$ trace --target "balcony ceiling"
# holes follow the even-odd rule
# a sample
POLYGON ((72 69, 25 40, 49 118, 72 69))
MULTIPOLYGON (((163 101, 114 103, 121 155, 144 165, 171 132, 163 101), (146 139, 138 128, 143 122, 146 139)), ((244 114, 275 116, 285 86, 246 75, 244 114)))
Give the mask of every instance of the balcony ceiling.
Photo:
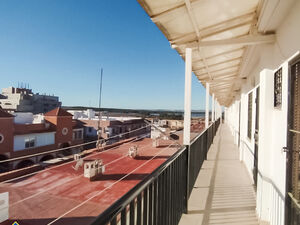
POLYGON ((193 56, 192 69, 194 73, 203 85, 210 82, 210 92, 215 94, 215 96, 221 105, 228 106, 232 101, 234 97, 240 90, 242 82, 248 78, 241 73, 241 68, 245 60, 249 46, 273 42, 275 39, 275 34, 264 34, 258 31, 257 26, 258 17, 261 6, 260 0, 248 0, 244 1, 238 0, 137 0, 169 41, 172 47, 185 59, 185 48, 189 47, 193 49, 193 56))

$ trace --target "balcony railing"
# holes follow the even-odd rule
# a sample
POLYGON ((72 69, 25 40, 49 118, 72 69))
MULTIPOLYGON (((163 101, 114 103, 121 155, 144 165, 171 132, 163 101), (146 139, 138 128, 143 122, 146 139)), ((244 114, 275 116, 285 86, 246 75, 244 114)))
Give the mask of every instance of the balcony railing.
POLYGON ((288 207, 288 211, 289 213, 287 221, 288 219, 288 224, 293 225, 299 225, 300 223, 300 202, 296 199, 293 197, 292 193, 288 193, 287 203, 288 207))
POLYGON ((188 188, 188 197, 189 197, 193 188, 198 175, 203 163, 207 158, 207 154, 220 123, 220 119, 218 119, 215 123, 211 124, 211 126, 193 139, 189 148, 189 170, 188 175, 189 173, 188 188))
POLYGON ((187 202, 203 162, 206 158, 207 154, 220 123, 220 118, 215 123, 211 124, 209 128, 192 140, 190 147, 184 146, 138 184, 96 218, 92 225, 102 225, 107 224, 114 225, 118 224, 125 225, 174 225, 178 224, 182 214, 187 212, 187 202))

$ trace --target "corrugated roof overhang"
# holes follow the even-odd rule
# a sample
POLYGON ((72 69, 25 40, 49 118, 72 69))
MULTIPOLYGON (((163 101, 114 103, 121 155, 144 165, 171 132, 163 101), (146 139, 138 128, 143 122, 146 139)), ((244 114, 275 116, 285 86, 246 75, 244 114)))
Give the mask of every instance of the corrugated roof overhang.
POLYGON ((271 33, 262 33, 258 32, 257 25, 258 17, 262 4, 260 0, 248 0, 244 1, 238 0, 137 0, 140 4, 163 33, 169 41, 171 45, 184 59, 185 55, 185 48, 193 48, 193 54, 192 70, 203 85, 210 82, 210 92, 215 94, 215 96, 221 105, 228 106, 232 101, 235 95, 240 92, 241 84, 247 78, 241 71, 249 46, 267 43, 271 43, 275 41, 275 35, 271 33))

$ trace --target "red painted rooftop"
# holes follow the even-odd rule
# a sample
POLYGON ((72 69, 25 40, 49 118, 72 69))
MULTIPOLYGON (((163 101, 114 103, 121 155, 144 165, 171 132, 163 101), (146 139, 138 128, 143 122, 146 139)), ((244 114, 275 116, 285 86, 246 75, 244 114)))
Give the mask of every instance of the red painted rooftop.
POLYGON ((125 157, 120 160, 107 166, 104 175, 100 176, 96 181, 91 181, 83 176, 83 166, 76 172, 71 166, 75 166, 75 162, 68 163, 39 173, 29 177, 9 183, 4 183, 0 184, 0 192, 9 192, 9 201, 10 205, 9 212, 9 220, 1 224, 11 225, 13 221, 17 221, 21 225, 42 225, 47 224, 54 220, 93 196, 98 195, 89 201, 72 211, 53 224, 77 225, 89 224, 102 212, 127 192, 167 159, 170 156, 176 152, 176 147, 166 148, 172 142, 168 141, 164 141, 164 145, 157 148, 152 147, 152 140, 147 138, 136 142, 124 144, 101 153, 95 152, 84 159, 102 159, 104 164, 106 164, 123 156, 125 157), (138 145, 139 153, 139 157, 135 159, 125 156, 132 145, 138 145), (108 187, 121 178, 135 169, 140 166, 141 167, 123 180, 115 184, 110 188, 100 194, 98 193, 108 187), (151 161, 148 160, 158 153, 160 154, 151 161), (148 161, 146 165, 141 165, 148 161))

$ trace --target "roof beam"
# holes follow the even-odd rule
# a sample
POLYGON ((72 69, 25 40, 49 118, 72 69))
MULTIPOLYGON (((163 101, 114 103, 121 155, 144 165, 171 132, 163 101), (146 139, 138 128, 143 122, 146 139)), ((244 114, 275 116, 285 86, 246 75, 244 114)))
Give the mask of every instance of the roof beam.
POLYGON ((223 83, 210 83, 211 87, 220 87, 231 86, 231 83, 227 83, 225 82, 223 83))
POLYGON ((226 81, 224 82, 228 81, 226 82, 236 79, 236 75, 233 75, 233 76, 221 78, 219 79, 214 79, 213 82, 217 82, 215 83, 220 82, 226 81))
MULTIPOLYGON (((194 29, 197 36, 198 40, 201 40, 202 37, 201 36, 197 22, 192 10, 192 8, 190 0, 185 0, 185 5, 187 9, 189 17, 192 23, 194 29)), ((209 68, 207 64, 205 56, 203 52, 201 50, 199 45, 198 47, 198 52, 203 61, 204 65, 205 65, 206 71, 210 78, 212 78, 209 68)))
MULTIPOLYGON (((172 14, 182 10, 185 10, 185 5, 186 7, 185 3, 181 3, 177 5, 156 15, 151 16, 152 21, 155 23, 170 16, 172 14)), ((191 2, 196 3, 201 1, 203 0, 194 0, 191 2)))
POLYGON ((239 37, 227 39, 220 40, 206 41, 194 41, 183 46, 193 48, 206 47, 211 46, 230 45, 254 45, 270 43, 274 43, 276 39, 276 38, 275 34, 264 35, 260 34, 255 34, 257 35, 247 35, 239 37))
MULTIPOLYGON (((238 74, 237 73, 237 71, 229 71, 231 72, 222 73, 217 76, 214 76, 214 79, 218 79, 218 78, 230 76, 238 74)), ((207 76, 203 76, 199 75, 196 74, 196 76, 200 79, 207 78, 207 76)))
MULTIPOLYGON (((200 32, 202 32, 205 34, 201 36, 203 39, 231 30, 248 25, 251 25, 253 22, 253 20, 249 20, 247 21, 242 23, 229 26, 225 27, 221 29, 208 31, 201 30, 200 32)), ((172 41, 170 41, 171 44, 175 44, 180 45, 188 43, 193 41, 197 41, 192 34, 189 34, 184 37, 185 38, 176 39, 172 41)))
MULTIPOLYGON (((213 73, 221 71, 226 70, 233 68, 238 68, 239 64, 237 65, 231 66, 219 69, 212 71, 210 72, 213 73)), ((207 73, 202 73, 200 74, 198 75, 200 76, 205 74, 207 73)), ((198 73, 197 72, 197 70, 196 70, 192 72, 198 73)), ((198 71, 202 71, 200 70, 198 70, 198 71)))
MULTIPOLYGON (((207 66, 211 67, 219 65, 226 63, 234 62, 235 61, 243 59, 240 57, 236 57, 238 58, 233 58, 228 60, 222 61, 214 64, 210 64, 207 66)), ((205 67, 200 67, 195 70, 205 69, 205 67)))
MULTIPOLYGON (((251 12, 243 15, 232 18, 210 26, 204 28, 200 30, 201 35, 202 33, 202 38, 214 35, 218 33, 224 32, 224 31, 236 28, 247 24, 251 24, 255 18, 255 12, 251 12)), ((175 43, 181 44, 195 40, 194 39, 194 33, 190 33, 174 39, 169 41, 172 44, 177 44, 175 43)))
MULTIPOLYGON (((226 51, 210 56, 206 57, 207 60, 210 59, 221 56, 237 52, 246 49, 243 47, 241 48, 234 49, 232 50, 226 51)), ((201 62, 202 60, 203 59, 198 59, 193 62, 194 63, 201 62)))
POLYGON ((234 75, 229 76, 222 78, 224 77, 220 78, 215 78, 212 80, 211 80, 208 78, 204 78, 201 80, 211 82, 213 81, 214 82, 226 81, 230 81, 236 79, 236 74, 232 74, 234 75))
POLYGON ((225 90, 223 91, 228 90, 226 91, 230 90, 231 85, 229 84, 224 85, 226 84, 222 85, 220 85, 211 87, 213 91, 214 91, 225 90))
POLYGON ((224 90, 225 93, 225 89, 227 93, 228 89, 229 91, 231 86, 229 85, 225 85, 227 86, 222 86, 212 87, 212 89, 214 92, 218 92, 222 90, 224 90))

